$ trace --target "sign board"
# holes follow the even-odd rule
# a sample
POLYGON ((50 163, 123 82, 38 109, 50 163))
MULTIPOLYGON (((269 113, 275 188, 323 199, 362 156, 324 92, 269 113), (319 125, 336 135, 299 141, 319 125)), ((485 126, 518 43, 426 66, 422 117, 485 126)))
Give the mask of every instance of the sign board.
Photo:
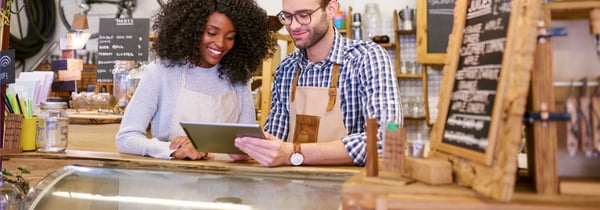
POLYGON ((541 0, 457 0, 456 4, 453 28, 449 41, 448 51, 440 95, 439 114, 431 134, 431 139, 435 157, 450 160, 454 165, 455 180, 466 186, 470 186, 477 191, 499 200, 508 201, 513 192, 518 150, 522 137, 522 119, 526 106, 537 33, 536 23, 541 7, 541 0))
POLYGON ((497 129, 498 118, 492 118, 494 113, 500 110, 494 108, 501 105, 494 103, 498 95, 499 83, 507 34, 510 11, 510 1, 499 1, 473 0, 467 12, 462 41, 459 52, 458 61, 447 112, 445 129, 442 138, 442 142, 466 150, 474 156, 474 160, 490 165, 497 129), (482 5, 478 8, 474 6, 477 1, 484 3, 489 3, 489 5, 482 5))
POLYGON ((448 38, 452 30, 455 0, 417 0, 417 39, 419 40, 417 43, 417 62, 424 64, 445 64, 446 52, 448 44, 448 38))
POLYGON ((15 55, 15 51, 13 50, 2 50, 4 51, 0 51, 0 84, 10 84, 15 82, 15 61, 14 63, 15 55))
POLYGON ((106 19, 102 18, 99 22, 98 51, 97 60, 97 82, 112 82, 113 80, 112 70, 113 70, 115 61, 121 60, 148 61, 149 33, 149 19, 106 19))

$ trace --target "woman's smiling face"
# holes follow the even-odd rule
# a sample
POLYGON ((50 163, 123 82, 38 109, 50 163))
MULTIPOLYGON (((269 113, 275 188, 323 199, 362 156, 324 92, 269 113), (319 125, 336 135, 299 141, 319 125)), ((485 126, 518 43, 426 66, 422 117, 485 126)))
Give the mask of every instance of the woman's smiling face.
POLYGON ((229 18, 224 13, 215 12, 209 16, 206 23, 206 27, 199 46, 201 58, 198 66, 205 68, 209 68, 219 63, 222 58, 234 47, 236 34, 233 24, 229 18))

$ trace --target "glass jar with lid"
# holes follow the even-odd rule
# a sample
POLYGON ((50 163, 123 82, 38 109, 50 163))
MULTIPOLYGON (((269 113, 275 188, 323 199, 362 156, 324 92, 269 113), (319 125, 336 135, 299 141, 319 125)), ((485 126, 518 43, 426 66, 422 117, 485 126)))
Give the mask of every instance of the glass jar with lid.
POLYGON ((120 61, 115 61, 115 65, 113 71, 112 70, 113 76, 113 96, 117 99, 117 103, 119 107, 126 107, 128 102, 127 95, 128 76, 131 70, 135 68, 136 64, 136 61, 118 60, 120 61))
POLYGON ((36 139, 37 151, 42 152, 62 152, 67 148, 68 132, 68 127, 69 121, 67 111, 67 102, 42 102, 40 106, 40 112, 38 116, 37 130, 36 139))
POLYGON ((363 16, 364 34, 363 39, 365 40, 372 41, 373 36, 381 35, 382 33, 382 22, 381 13, 380 15, 378 4, 374 3, 367 3, 365 6, 365 11, 363 16))

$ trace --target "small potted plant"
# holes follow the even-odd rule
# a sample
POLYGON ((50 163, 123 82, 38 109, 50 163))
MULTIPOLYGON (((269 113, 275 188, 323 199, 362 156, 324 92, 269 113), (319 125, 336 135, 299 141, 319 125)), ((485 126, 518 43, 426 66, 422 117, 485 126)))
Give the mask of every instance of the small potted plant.
POLYGON ((23 209, 25 198, 25 196, 29 189, 29 185, 28 181, 23 178, 21 174, 28 174, 30 173, 27 169, 19 167, 16 176, 4 168, 2 171, 2 182, 0 182, 0 202, 3 209, 23 209))
POLYGON ((17 168, 18 172, 15 175, 4 168, 2 171, 2 179, 3 181, 11 183, 20 188, 23 192, 23 193, 27 193, 29 190, 29 182, 23 178, 22 174, 30 174, 30 173, 27 169, 20 167, 17 168))

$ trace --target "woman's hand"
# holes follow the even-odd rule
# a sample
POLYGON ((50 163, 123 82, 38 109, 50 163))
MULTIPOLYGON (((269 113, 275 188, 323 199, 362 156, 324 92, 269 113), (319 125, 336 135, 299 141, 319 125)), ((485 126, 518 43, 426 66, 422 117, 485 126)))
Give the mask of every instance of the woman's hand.
POLYGON ((179 136, 177 137, 171 141, 171 143, 169 147, 171 149, 176 149, 176 151, 171 154, 171 158, 172 157, 176 159, 184 159, 195 160, 206 159, 214 157, 214 155, 209 153, 200 152, 196 150, 196 149, 187 137, 188 136, 179 136))

